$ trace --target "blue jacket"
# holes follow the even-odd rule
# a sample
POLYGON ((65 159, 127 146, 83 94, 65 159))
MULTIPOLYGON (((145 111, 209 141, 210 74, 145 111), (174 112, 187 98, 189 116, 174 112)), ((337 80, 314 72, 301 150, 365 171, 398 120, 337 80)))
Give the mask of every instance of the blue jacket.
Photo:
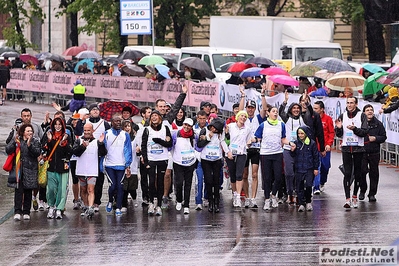
MULTIPOLYGON (((308 145, 301 141, 298 137, 295 141, 296 149, 291 153, 295 158, 295 172, 301 173, 305 173, 309 170, 317 170, 319 166, 320 162, 319 155, 317 148, 316 142, 309 138, 310 141, 308 145)), ((305 133, 308 137, 309 127, 299 127, 297 131, 297 136, 300 129, 302 129, 305 133)))

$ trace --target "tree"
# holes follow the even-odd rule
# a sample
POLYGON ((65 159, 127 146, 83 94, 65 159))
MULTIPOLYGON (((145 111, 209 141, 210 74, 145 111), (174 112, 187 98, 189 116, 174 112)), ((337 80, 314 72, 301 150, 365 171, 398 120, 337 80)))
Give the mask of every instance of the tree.
POLYGON ((318 0, 316 5, 315 1, 309 0, 299 0, 300 4, 300 12, 302 13, 303 17, 310 18, 327 18, 334 19, 335 17, 335 11, 337 7, 337 1, 333 0, 318 0))
POLYGON ((176 47, 180 48, 182 45, 182 34, 186 26, 190 25, 198 27, 202 26, 201 19, 207 16, 219 14, 218 0, 155 0, 153 5, 157 7, 157 13, 154 17, 155 22, 156 42, 159 45, 165 45, 165 38, 166 34, 173 30, 175 43, 176 47))
POLYGON ((34 46, 30 41, 26 39, 23 33, 25 26, 33 23, 33 19, 36 18, 43 22, 44 15, 39 5, 40 3, 36 0, 10 0, 6 1, 0 1, 0 12, 4 14, 10 14, 10 16, 7 20, 10 26, 3 29, 3 33, 4 37, 7 41, 7 45, 20 50, 21 53, 26 53, 26 48, 34 46))
POLYGON ((112 1, 108 0, 98 0, 94 1, 90 0, 76 0, 69 4, 66 10, 69 13, 76 13, 80 10, 82 13, 81 18, 85 20, 86 24, 78 28, 78 32, 84 32, 89 35, 98 34, 102 41, 102 54, 103 56, 105 51, 115 51, 122 52, 124 47, 127 45, 127 37, 120 35, 120 1, 116 0, 112 1))
MULTIPOLYGON (((67 13, 70 18, 70 33, 69 37, 71 41, 72 46, 77 46, 79 45, 79 41, 78 36, 79 35, 78 28, 78 19, 77 12, 70 12, 68 13, 67 13)), ((64 9, 64 12, 61 12, 61 14, 66 13, 65 11, 67 10, 68 6, 74 2, 76 0, 61 0, 60 2, 60 6, 58 6, 62 9, 64 9)))

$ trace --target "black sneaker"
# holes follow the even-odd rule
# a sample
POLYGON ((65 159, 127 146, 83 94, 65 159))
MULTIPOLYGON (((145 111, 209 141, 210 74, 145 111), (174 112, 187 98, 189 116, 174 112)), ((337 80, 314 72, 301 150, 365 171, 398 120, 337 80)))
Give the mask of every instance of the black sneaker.
POLYGON ((360 200, 364 200, 365 198, 365 193, 364 192, 360 192, 359 195, 358 199, 360 200))
POLYGON ((370 196, 369 197, 369 202, 376 202, 376 199, 374 195, 370 196))

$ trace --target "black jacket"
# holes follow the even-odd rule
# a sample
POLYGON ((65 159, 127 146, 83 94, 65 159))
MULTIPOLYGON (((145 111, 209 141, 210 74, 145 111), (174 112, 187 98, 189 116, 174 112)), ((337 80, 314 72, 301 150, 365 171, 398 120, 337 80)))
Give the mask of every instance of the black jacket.
POLYGON ((368 127, 368 133, 364 138, 364 147, 366 152, 369 153, 379 153, 380 151, 380 144, 385 142, 387 138, 386 133, 386 131, 382 123, 375 117, 374 117, 369 121, 367 121, 368 127), (369 137, 372 136, 376 137, 376 139, 374 142, 370 142, 369 137))
POLYGON ((10 80, 10 70, 7 66, 1 65, 0 66, 0 85, 6 85, 10 80))

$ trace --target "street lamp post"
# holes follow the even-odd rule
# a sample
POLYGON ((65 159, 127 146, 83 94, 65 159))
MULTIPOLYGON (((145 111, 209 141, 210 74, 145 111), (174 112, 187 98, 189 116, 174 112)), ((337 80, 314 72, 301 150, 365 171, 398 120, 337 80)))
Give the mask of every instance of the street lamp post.
POLYGON ((48 3, 48 52, 52 53, 51 52, 51 0, 49 0, 48 3))

